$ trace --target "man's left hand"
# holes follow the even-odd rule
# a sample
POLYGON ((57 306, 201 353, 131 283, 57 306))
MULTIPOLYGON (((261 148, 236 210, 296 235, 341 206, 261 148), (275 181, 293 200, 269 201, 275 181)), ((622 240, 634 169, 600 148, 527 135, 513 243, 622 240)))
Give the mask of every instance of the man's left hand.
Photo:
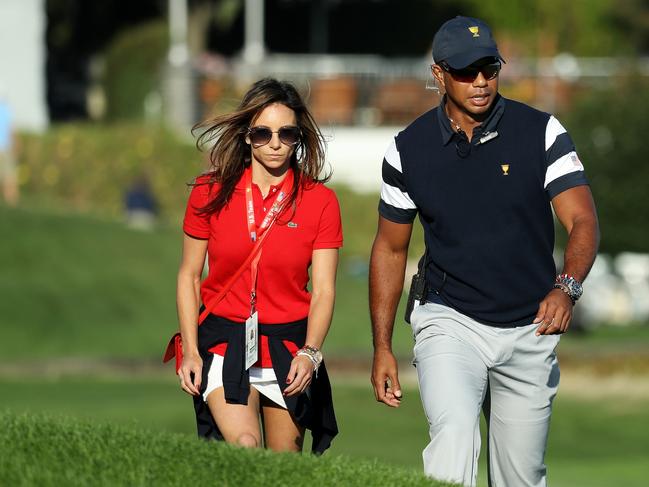
POLYGON ((560 289, 552 289, 540 303, 539 309, 533 323, 540 324, 536 331, 537 336, 544 335, 561 334, 566 332, 569 326, 572 317, 573 305, 571 299, 565 292, 560 289))

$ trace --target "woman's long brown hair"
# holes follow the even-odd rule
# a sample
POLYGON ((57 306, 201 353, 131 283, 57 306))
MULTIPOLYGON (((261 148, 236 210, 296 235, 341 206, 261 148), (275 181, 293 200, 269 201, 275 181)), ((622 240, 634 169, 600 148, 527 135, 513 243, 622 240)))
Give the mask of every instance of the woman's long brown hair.
POLYGON ((301 131, 301 138, 290 159, 290 166, 294 171, 294 185, 286 206, 294 204, 303 185, 313 182, 326 182, 331 174, 323 174, 325 162, 324 140, 321 131, 294 86, 290 83, 270 78, 265 78, 254 83, 245 95, 235 111, 197 124, 192 131, 203 131, 196 142, 199 149, 212 144, 209 153, 210 167, 208 184, 212 187, 217 182, 220 188, 206 206, 198 210, 204 214, 217 213, 225 207, 230 200, 237 184, 246 168, 251 164, 251 153, 250 146, 244 142, 247 131, 256 118, 267 106, 278 103, 286 106, 294 111, 298 127, 301 131))

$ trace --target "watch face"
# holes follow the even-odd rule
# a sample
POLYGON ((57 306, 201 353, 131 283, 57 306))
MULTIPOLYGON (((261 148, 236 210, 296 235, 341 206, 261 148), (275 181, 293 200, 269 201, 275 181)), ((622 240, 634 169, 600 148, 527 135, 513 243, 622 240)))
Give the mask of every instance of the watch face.
POLYGON ((576 300, 580 298, 583 292, 583 289, 581 284, 573 278, 568 278, 566 284, 568 287, 571 295, 574 300, 576 300))
POLYGON ((579 298, 582 294, 583 293, 583 289, 581 284, 575 281, 573 281, 571 289, 575 297, 575 299, 579 298))

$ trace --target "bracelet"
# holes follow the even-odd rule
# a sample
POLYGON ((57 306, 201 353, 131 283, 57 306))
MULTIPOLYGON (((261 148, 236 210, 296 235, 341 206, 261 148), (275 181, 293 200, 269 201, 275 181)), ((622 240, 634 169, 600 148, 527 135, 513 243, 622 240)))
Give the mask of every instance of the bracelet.
POLYGON ((555 283, 553 286, 554 289, 558 289, 562 290, 565 294, 567 294, 571 301, 574 306, 575 302, 575 301, 572 296, 569 289, 565 284, 559 283, 555 283))
POLYGON ((554 287, 562 290, 568 294, 571 299, 573 304, 580 298, 583 293, 583 288, 581 283, 574 277, 570 275, 566 274, 560 274, 556 277, 554 287))
POLYGON ((296 352, 296 356, 307 356, 312 362, 314 367, 314 371, 318 372, 317 371, 323 359, 322 354, 316 347, 306 345, 300 349, 296 352))

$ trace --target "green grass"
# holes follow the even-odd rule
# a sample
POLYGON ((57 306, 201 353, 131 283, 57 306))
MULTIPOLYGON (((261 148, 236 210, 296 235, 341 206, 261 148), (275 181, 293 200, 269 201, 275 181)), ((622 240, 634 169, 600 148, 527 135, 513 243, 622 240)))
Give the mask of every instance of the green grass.
MULTIPOLYGON (((161 228, 149 233, 130 230, 120 222, 51 210, 28 208, 11 210, 0 205, 0 233, 3 237, 0 253, 0 326, 4 333, 0 346, 2 361, 49 358, 63 356, 109 358, 130 357, 153 359, 160 357, 167 340, 177 327, 175 308, 175 283, 182 237, 179 228, 161 228)), ((349 356, 368 356, 371 352, 371 337, 367 301, 367 257, 344 249, 342 255, 338 284, 337 305, 330 335, 326 345, 327 353, 349 356)), ((411 339, 408 327, 398 324, 395 336, 395 348, 404 358, 410 355, 411 339)))
POLYGON ((165 338, 176 326, 174 297, 175 275, 179 258, 180 234, 165 229, 149 234, 129 230, 120 223, 78 216, 22 210, 9 210, 0 206, 0 226, 3 238, 0 254, 0 296, 0 322, 5 338, 0 348, 3 360, 60 356, 156 356, 162 348, 165 338))
MULTIPOLYGON (((119 222, 40 206, 11 210, 0 206, 0 229, 3 239, 0 249, 0 326, 4 335, 0 343, 1 363, 22 364, 48 376, 43 360, 66 357, 158 360, 168 336, 176 329, 174 287, 182 237, 178 228, 160 228, 148 234, 129 230, 119 222)), ((649 428, 648 401, 624 399, 580 400, 559 395, 553 421, 547 460, 551 485, 570 487, 638 486, 647 484, 646 433, 649 428)), ((169 379, 152 378, 70 377, 57 380, 37 379, 20 373, 17 379, 0 378, 0 408, 36 413, 45 412, 76 416, 90 420, 194 436, 194 427, 190 399, 180 392, 169 368, 169 379)), ((421 470, 421 451, 427 442, 426 424, 416 389, 407 389, 402 407, 396 411, 376 404, 368 383, 361 387, 352 385, 339 376, 334 390, 341 433, 330 453, 377 460, 383 464, 421 470)), ((350 359, 366 366, 365 376, 370 374, 371 337, 367 308, 366 260, 359 235, 369 232, 370 226, 347 233, 358 241, 342 251, 335 318, 325 348, 326 357, 350 359)), ((604 327, 587 334, 568 334, 561 340, 560 353, 563 363, 590 364, 599 369, 646 373, 646 345, 649 341, 649 327, 640 325, 626 328, 604 327)), ((411 332, 399 319, 395 329, 395 349, 403 360, 411 356, 411 332)), ((485 470, 483 458, 479 485, 485 485, 485 470)), ((343 207, 349 201, 342 192, 343 207)))
POLYGON ((581 401, 573 398, 565 399, 559 397, 552 420, 547 461, 549 468, 549 485, 558 486, 608 487, 613 486, 638 487, 647 485, 649 473, 647 432, 649 428, 648 400, 630 400, 623 397, 600 400, 581 401))
POLYGON ((568 333, 561 338, 561 348, 574 354, 591 354, 595 352, 607 354, 623 354, 631 352, 640 353, 645 353, 649 352, 647 346, 649 343, 649 325, 641 323, 632 323, 625 326, 605 326, 596 329, 591 332, 578 332, 568 333))
POLYGON ((213 442, 209 443, 181 435, 130 428, 97 422, 29 415, 17 415, 6 412, 0 415, 0 483, 4 485, 78 486, 93 485, 120 486, 177 485, 197 484, 233 486, 246 485, 294 485, 301 486, 324 485, 359 486, 377 485, 398 486, 402 485, 423 486, 443 485, 431 481, 418 473, 374 462, 329 455, 319 458, 310 455, 278 454, 261 450, 244 450, 213 442))
MULTIPOLYGON (((99 379, 93 378, 71 377, 60 380, 26 380, 16 381, 0 380, 0 408, 37 413, 43 412, 72 415, 78 417, 191 435, 196 433, 191 399, 179 390, 176 379, 139 379, 129 380, 110 378, 99 379)), ((388 464, 421 468, 421 451, 427 442, 426 428, 417 391, 410 391, 408 399, 398 411, 379 405, 374 399, 368 380, 365 387, 340 384, 334 390, 340 434, 336 439, 331 452, 369 459, 377 458, 388 464), (400 431, 402 436, 398 438, 393 437, 396 431, 400 431), (383 428, 376 427, 383 424, 383 428)))
MULTIPOLYGON (((560 393, 555 404, 547 457, 550 485, 561 487, 576 487, 645 486, 648 475, 646 433, 649 429, 648 400, 629 400, 622 397, 603 400, 584 400, 560 393)), ((112 423, 131 430, 144 430, 171 432, 191 437, 195 434, 191 400, 179 390, 174 379, 101 379, 76 377, 57 380, 0 380, 0 408, 32 414, 65 415, 99 423, 112 423)), ((343 377, 334 382, 334 395, 340 432, 327 456, 341 455, 369 461, 373 459, 387 467, 402 467, 421 472, 421 452, 428 440, 426 423, 417 390, 406 387, 402 407, 396 410, 377 404, 368 385, 361 386, 350 383, 343 377)), ((478 486, 486 486, 486 471, 483 448, 478 486)))
MULTIPOLYGON (((44 210, 40 205, 36 208, 9 209, 0 205, 0 234, 4 237, 0 246, 0 324, 4 338, 0 343, 0 355, 4 361, 67 357, 159 359, 168 338, 177 327, 175 311, 175 278, 180 255, 181 235, 179 228, 161 228, 149 233, 134 231, 117 221, 77 214, 67 214, 56 208, 44 210)), ((359 242, 344 248, 341 253, 335 314, 325 350, 329 357, 359 358, 366 359, 371 355, 371 336, 367 299, 367 258, 359 242)), ((603 328, 584 335, 567 334, 559 350, 582 355, 599 350, 641 353, 649 342, 649 327, 639 325, 631 328, 603 328)), ((398 311, 394 337, 395 352, 405 361, 411 356, 412 339, 409 327, 402 321, 403 307, 398 311)), ((342 205, 369 207, 369 196, 360 196, 356 199, 343 191, 341 197, 342 205)), ((370 227, 357 229, 347 221, 347 238, 353 241, 362 235, 371 244, 370 227)))

